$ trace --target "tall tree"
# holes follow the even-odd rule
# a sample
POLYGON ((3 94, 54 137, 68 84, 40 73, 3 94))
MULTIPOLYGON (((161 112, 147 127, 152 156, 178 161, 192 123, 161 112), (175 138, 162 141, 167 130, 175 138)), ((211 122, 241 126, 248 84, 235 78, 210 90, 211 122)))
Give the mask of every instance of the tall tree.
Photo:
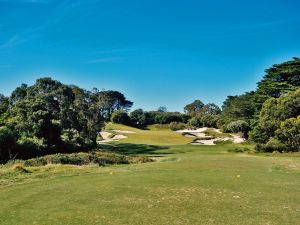
POLYGON ((95 90, 94 93, 97 97, 98 98, 98 102, 101 106, 101 113, 103 117, 107 120, 109 120, 111 116, 112 113, 117 110, 123 110, 127 111, 128 110, 132 107, 133 103, 125 98, 125 96, 121 93, 117 91, 110 91, 112 90, 107 91, 103 91, 97 92, 99 91, 95 90))
POLYGON ((157 111, 160 112, 167 112, 167 107, 163 106, 160 106, 157 111))
POLYGON ((200 113, 201 109, 204 107, 204 103, 200 100, 195 100, 195 101, 189 104, 184 107, 184 111, 189 115, 193 117, 194 116, 195 116, 200 113))
POLYGON ((277 98, 283 93, 287 93, 287 92, 296 90, 300 85, 300 59, 295 57, 292 61, 288 61, 283 63, 274 65, 270 68, 265 71, 266 73, 263 78, 258 84, 257 93, 263 96, 273 97, 277 98))
POLYGON ((209 103, 205 105, 204 105, 202 109, 201 108, 201 113, 204 115, 219 115, 221 112, 221 110, 219 106, 213 103, 209 103))
POLYGON ((254 103, 255 92, 249 92, 242 95, 234 96, 228 96, 226 100, 224 102, 222 108, 222 114, 221 118, 223 123, 225 124, 229 124, 231 122, 239 120, 243 120, 248 122, 252 119, 253 119, 255 112, 255 101, 254 103))
POLYGON ((11 141, 10 137, 12 133, 16 141, 16 149, 2 146, 0 152, 17 150, 19 157, 25 157, 34 156, 41 154, 63 151, 72 151, 78 149, 89 149, 95 146, 97 135, 103 125, 104 119, 117 109, 129 109, 133 103, 127 100, 122 93, 115 91, 99 92, 96 88, 92 91, 87 91, 76 86, 66 85, 58 81, 46 77, 37 80, 34 85, 28 86, 24 84, 17 88, 12 94, 9 99, 0 94, 0 126, 6 127, 2 130, 2 144, 11 141))
POLYGON ((278 98, 271 98, 266 101, 263 105, 259 118, 259 135, 264 137, 264 139, 258 141, 265 143, 272 137, 274 137, 276 130, 280 128, 280 124, 287 119, 292 118, 297 118, 300 114, 300 89, 296 90, 298 91, 293 92, 283 95, 278 98))

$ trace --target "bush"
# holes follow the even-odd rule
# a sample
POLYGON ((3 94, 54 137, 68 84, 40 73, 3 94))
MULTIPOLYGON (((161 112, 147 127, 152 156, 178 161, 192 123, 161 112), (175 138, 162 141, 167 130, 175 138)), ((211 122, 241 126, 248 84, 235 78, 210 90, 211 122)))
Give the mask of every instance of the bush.
POLYGON ((201 117, 201 121, 203 126, 208 127, 218 128, 220 119, 220 116, 218 115, 205 115, 201 117))
POLYGON ((127 113, 123 110, 118 110, 114 112, 111 117, 111 121, 114 123, 127 125, 130 124, 130 119, 127 113))
POLYGON ((130 157, 118 154, 113 153, 97 152, 90 153, 83 153, 61 154, 56 154, 30 159, 25 161, 24 166, 44 166, 48 164, 65 164, 78 165, 97 164, 103 166, 109 164, 122 164, 137 163, 152 162, 153 160, 149 158, 145 157, 130 157))
POLYGON ((191 118, 188 122, 188 127, 193 129, 194 128, 199 128, 203 126, 202 121, 201 123, 201 118, 199 117, 195 117, 191 118))
POLYGON ((170 124, 170 128, 172 131, 183 130, 181 129, 186 129, 187 125, 186 127, 186 124, 177 122, 171 122, 170 124))
POLYGON ((265 144, 257 144, 255 148, 257 151, 262 152, 272 152, 276 151, 279 152, 283 152, 287 150, 287 146, 280 142, 278 139, 274 138, 270 138, 268 142, 265 144))
POLYGON ((232 122, 227 125, 225 129, 226 132, 235 133, 242 133, 244 137, 248 138, 248 135, 247 135, 250 129, 250 127, 248 123, 246 121, 242 120, 239 120, 232 122))
MULTIPOLYGON (((259 129, 262 137, 264 137, 263 144, 267 143, 270 138, 276 136, 276 130, 281 129, 281 123, 290 118, 297 118, 300 114, 300 87, 298 90, 281 95, 279 98, 271 98, 265 101, 261 110, 259 118, 259 129)), ((290 121, 286 123, 296 123, 291 121, 290 121)), ((283 126, 291 126, 286 124, 283 126)), ((284 127, 282 131, 286 129, 284 127)), ((285 139, 284 137, 281 138, 285 139)))
POLYGON ((278 151, 276 152, 293 151, 300 151, 300 116, 296 117, 298 118, 291 118, 286 120, 280 124, 280 128, 275 131, 275 137, 271 137, 267 143, 265 144, 257 144, 256 149, 257 151, 266 152, 271 152, 278 151))
POLYGON ((130 113, 130 119, 133 125, 142 126, 146 125, 146 116, 143 110, 142 109, 138 109, 133 111, 130 113))
POLYGON ((173 112, 175 113, 169 112, 158 112, 157 114, 156 112, 155 119, 155 123, 162 124, 170 124, 172 122, 182 122, 182 118, 180 113, 173 112))
POLYGON ((32 137, 28 137, 22 136, 24 137, 19 138, 17 142, 18 151, 20 155, 21 158, 29 158, 38 155, 45 154, 46 148, 47 146, 44 139, 40 139, 36 137, 30 138, 32 137))
POLYGON ((16 155, 15 151, 16 141, 14 133, 8 128, 6 127, 0 127, 0 162, 3 161, 5 161, 14 158, 16 155))
POLYGON ((67 130, 63 130, 61 135, 61 139, 66 145, 71 147, 75 149, 80 147, 81 137, 79 132, 75 129, 65 129, 67 130))
POLYGON ((284 145, 287 147, 288 151, 300 151, 300 116, 296 117, 298 118, 292 118, 288 119, 281 123, 280 127, 275 133, 276 138, 284 145))

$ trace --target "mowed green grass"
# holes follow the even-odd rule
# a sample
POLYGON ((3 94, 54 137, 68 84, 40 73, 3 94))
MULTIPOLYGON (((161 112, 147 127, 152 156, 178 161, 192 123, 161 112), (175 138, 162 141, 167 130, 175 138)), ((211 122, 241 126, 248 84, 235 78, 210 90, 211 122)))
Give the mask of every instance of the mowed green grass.
POLYGON ((138 142, 138 133, 112 145, 112 149, 127 154, 144 154, 156 157, 157 161, 153 163, 125 165, 105 167, 89 166, 80 167, 70 166, 56 166, 45 168, 33 168, 33 173, 21 175, 0 187, 0 225, 17 224, 23 225, 30 224, 48 225, 59 224, 128 224, 132 225, 205 224, 299 224, 300 218, 300 157, 283 156, 279 157, 228 153, 227 151, 234 145, 214 146, 168 145, 161 146, 153 137, 151 129, 148 133, 141 132, 139 137, 144 139, 138 142), (148 144, 147 134, 151 137, 148 144))
POLYGON ((186 137, 183 136, 179 133, 177 133, 165 128, 159 129, 155 129, 155 127, 151 125, 148 129, 144 130, 134 128, 123 125, 110 123, 106 126, 108 131, 113 130, 123 130, 132 131, 136 133, 124 134, 129 137, 125 139, 122 139, 118 142, 123 143, 143 144, 156 145, 181 145, 190 143, 193 139, 186 137))

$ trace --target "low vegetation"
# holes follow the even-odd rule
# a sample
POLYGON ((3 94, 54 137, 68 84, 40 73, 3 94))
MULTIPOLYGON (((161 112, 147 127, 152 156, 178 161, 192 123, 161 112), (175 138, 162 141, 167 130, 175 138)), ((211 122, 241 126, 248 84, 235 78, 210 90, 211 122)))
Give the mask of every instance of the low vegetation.
POLYGON ((150 162, 154 161, 150 158, 144 157, 131 157, 123 155, 113 153, 109 153, 96 151, 97 152, 84 153, 62 154, 55 154, 31 159, 24 161, 24 165, 28 167, 29 166, 44 166, 48 164, 64 164, 77 165, 82 166, 80 165, 96 164, 101 166, 113 164, 118 164, 141 163, 150 162))

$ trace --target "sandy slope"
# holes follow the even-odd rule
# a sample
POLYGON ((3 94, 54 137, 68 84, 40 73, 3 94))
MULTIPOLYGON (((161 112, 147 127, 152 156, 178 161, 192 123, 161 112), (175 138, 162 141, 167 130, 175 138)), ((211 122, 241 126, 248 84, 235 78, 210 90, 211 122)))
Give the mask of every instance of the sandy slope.
MULTIPOLYGON (((128 137, 122 134, 118 134, 114 135, 111 139, 110 137, 112 134, 113 133, 102 131, 104 132, 100 132, 100 134, 103 139, 104 140, 98 141, 96 142, 100 143, 104 143, 113 141, 117 141, 121 139, 127 138, 128 137)), ((113 130, 114 132, 119 133, 134 133, 136 132, 124 130, 113 130)))
MULTIPOLYGON (((232 140, 234 144, 235 143, 241 143, 245 141, 245 139, 236 134, 232 134, 232 137, 217 138, 213 138, 209 140, 197 140, 192 142, 191 144, 196 145, 215 145, 214 142, 217 141, 222 140, 220 141, 232 140)), ((201 138, 206 137, 207 137, 205 133, 204 133, 207 129, 211 129, 215 131, 216 132, 220 133, 222 132, 218 129, 212 128, 204 127, 194 130, 187 129, 183 130, 179 130, 175 132, 182 133, 188 133, 183 136, 194 138, 199 137, 201 138)))

